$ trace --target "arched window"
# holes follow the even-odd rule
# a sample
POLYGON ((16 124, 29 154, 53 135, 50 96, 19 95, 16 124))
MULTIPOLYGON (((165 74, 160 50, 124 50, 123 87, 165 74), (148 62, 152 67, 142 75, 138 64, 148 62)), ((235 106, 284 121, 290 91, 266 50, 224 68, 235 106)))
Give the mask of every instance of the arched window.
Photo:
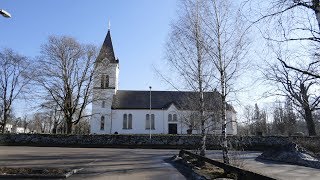
POLYGON ((132 114, 126 115, 128 114, 123 114, 123 129, 132 129, 132 114))
POLYGON ((132 114, 129 114, 128 118, 129 116, 128 121, 128 129, 132 129, 132 114))
POLYGON ((101 75, 101 88, 105 88, 109 87, 109 76, 107 75, 101 75))
POLYGON ((146 114, 146 122, 145 126, 146 124, 145 129, 150 129, 150 121, 149 114, 146 114))
POLYGON ((173 114, 173 121, 177 121, 177 115, 175 114, 173 114))
POLYGON ((172 121, 172 115, 170 114, 168 114, 168 121, 172 121))
POLYGON ((155 115, 153 114, 151 114, 151 129, 155 129, 155 115))
POLYGON ((105 80, 105 88, 109 87, 109 77, 110 76, 106 75, 105 80))
POLYGON ((105 82, 105 76, 103 75, 101 75, 101 88, 105 88, 104 84, 105 82))
POLYGON ((105 118, 106 117, 102 116, 101 117, 100 130, 104 130, 105 126, 104 128, 105 124, 105 118))
POLYGON ((127 114, 123 114, 123 129, 127 129, 127 114))

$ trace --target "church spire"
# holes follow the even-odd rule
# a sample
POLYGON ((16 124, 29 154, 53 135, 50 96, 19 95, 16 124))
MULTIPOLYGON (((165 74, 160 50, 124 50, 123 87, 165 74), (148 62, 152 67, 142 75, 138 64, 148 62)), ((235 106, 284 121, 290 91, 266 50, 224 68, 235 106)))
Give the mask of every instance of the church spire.
POLYGON ((114 51, 112 43, 111 35, 110 30, 110 22, 109 20, 108 31, 102 46, 97 60, 101 61, 105 59, 108 59, 110 63, 118 63, 118 59, 115 58, 114 51))

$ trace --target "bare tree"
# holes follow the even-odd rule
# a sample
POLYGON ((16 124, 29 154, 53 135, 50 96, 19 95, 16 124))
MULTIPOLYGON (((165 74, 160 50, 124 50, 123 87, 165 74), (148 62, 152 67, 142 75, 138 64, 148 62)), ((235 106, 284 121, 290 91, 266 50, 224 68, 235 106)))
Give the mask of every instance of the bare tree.
POLYGON ((78 123, 83 118, 87 116, 84 112, 87 105, 91 102, 90 98, 93 81, 92 81, 94 73, 94 66, 97 55, 97 51, 95 47, 91 45, 82 45, 73 38, 62 36, 63 37, 50 36, 47 43, 42 46, 41 56, 39 60, 38 77, 36 81, 43 88, 45 95, 49 94, 50 98, 49 100, 56 103, 63 114, 67 127, 67 134, 72 133, 72 126, 78 123))
POLYGON ((181 2, 182 13, 177 21, 172 26, 172 31, 167 46, 167 58, 171 65, 178 73, 193 91, 199 92, 199 98, 196 104, 200 115, 202 143, 200 155, 205 155, 205 147, 206 131, 205 126, 207 118, 205 116, 205 109, 203 95, 204 91, 211 91, 216 87, 220 87, 220 102, 216 103, 221 105, 218 114, 221 114, 223 145, 223 152, 224 162, 229 163, 228 156, 226 132, 227 120, 226 116, 227 106, 227 95, 235 90, 233 84, 240 73, 241 65, 246 54, 246 50, 248 43, 245 32, 244 23, 240 22, 237 13, 234 13, 230 2, 213 0, 190 0, 181 2))
POLYGON ((244 127, 246 128, 246 135, 250 135, 254 134, 254 126, 253 122, 254 110, 252 106, 248 105, 244 107, 244 111, 245 125, 244 127))
POLYGON ((313 76, 307 75, 291 69, 286 68, 283 64, 279 65, 274 64, 269 66, 269 70, 265 71, 265 76, 271 83, 271 84, 275 85, 277 89, 276 94, 284 96, 290 98, 294 105, 300 108, 300 112, 303 116, 307 125, 307 128, 310 136, 316 135, 315 126, 312 113, 319 108, 318 106, 320 102, 320 96, 317 95, 317 92, 319 92, 319 86, 316 80, 313 76))
POLYGON ((262 8, 256 13, 251 13, 257 17, 251 17, 251 19, 256 19, 252 22, 259 24, 257 25, 267 27, 263 30, 260 26, 259 28, 265 39, 274 42, 282 43, 281 48, 286 47, 294 48, 294 51, 300 51, 298 56, 306 56, 298 60, 294 59, 285 59, 277 58, 285 67, 318 79, 320 78, 319 70, 320 64, 318 51, 320 46, 320 7, 319 0, 279 0, 263 1, 255 0, 253 1, 249 1, 253 8, 250 9, 250 13, 253 9, 257 9, 262 8), (312 55, 307 62, 306 54, 312 55))
MULTIPOLYGON (((56 134, 57 132, 58 125, 61 124, 63 116, 63 113, 59 106, 56 102, 51 100, 52 101, 47 101, 41 104, 41 108, 42 112, 48 116, 50 121, 50 127, 51 133, 56 134)), ((50 96, 47 98, 50 99, 50 96)))
POLYGON ((284 110, 281 104, 281 102, 277 101, 276 103, 275 101, 275 106, 273 108, 273 118, 272 129, 272 133, 278 135, 284 135, 285 133, 285 129, 284 114, 284 110))
POLYGON ((12 105, 14 101, 18 99, 28 89, 27 86, 30 82, 30 76, 29 65, 28 61, 26 57, 20 55, 12 50, 8 49, 4 49, 0 54, 0 108, 1 106, 0 115, 0 132, 3 133, 10 114, 12 109, 12 105))
POLYGON ((260 110, 257 104, 255 104, 254 112, 253 115, 253 119, 252 119, 254 124, 253 124, 255 128, 254 127, 255 131, 255 134, 258 135, 265 135, 267 132, 267 115, 265 111, 264 110, 260 110))
POLYGON ((30 120, 29 119, 29 123, 28 127, 30 128, 31 132, 38 133, 49 133, 49 125, 47 121, 47 116, 45 114, 41 113, 34 113, 30 120))
POLYGON ((229 163, 226 129, 227 125, 226 110, 227 112, 227 99, 230 93, 235 92, 237 88, 234 85, 237 78, 246 64, 244 60, 247 53, 247 48, 249 44, 247 36, 248 27, 246 27, 244 22, 240 18, 239 10, 233 6, 231 2, 224 0, 208 0, 206 8, 206 15, 203 20, 206 25, 206 34, 209 39, 204 46, 205 46, 210 58, 214 72, 213 75, 215 81, 220 86, 221 100, 221 113, 222 131, 223 153, 223 159, 225 163, 229 163))
POLYGON ((283 102, 277 100, 273 108, 273 113, 272 132, 273 134, 284 135, 291 135, 297 132, 296 130, 298 129, 296 128, 297 122, 297 117, 294 111, 292 102, 290 98, 286 98, 286 100, 283 107, 283 102))
POLYGON ((198 96, 195 102, 196 111, 199 113, 199 120, 201 128, 201 146, 200 155, 204 156, 206 147, 205 141, 206 141, 205 117, 204 112, 205 112, 204 101, 204 91, 209 90, 211 79, 210 73, 212 71, 208 65, 208 57, 205 48, 203 47, 203 43, 206 39, 204 31, 205 30, 202 18, 204 11, 204 1, 194 0, 181 1, 180 7, 181 9, 178 20, 171 24, 171 32, 169 35, 169 39, 166 45, 166 57, 171 66, 183 80, 186 84, 188 89, 198 92, 198 96))
POLYGON ((74 133, 77 134, 82 135, 86 135, 90 133, 90 127, 89 120, 90 119, 86 118, 82 121, 81 121, 76 125, 75 125, 74 129, 74 133))

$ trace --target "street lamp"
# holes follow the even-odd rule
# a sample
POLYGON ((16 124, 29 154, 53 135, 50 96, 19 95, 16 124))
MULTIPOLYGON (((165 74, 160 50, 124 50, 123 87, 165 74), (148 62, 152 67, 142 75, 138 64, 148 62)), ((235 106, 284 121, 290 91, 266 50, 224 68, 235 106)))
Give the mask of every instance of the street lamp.
POLYGON ((0 9, 0 14, 5 17, 7 18, 11 18, 10 12, 9 14, 7 11, 6 11, 2 9, 0 9))
POLYGON ((151 91, 152 87, 150 86, 149 85, 150 93, 150 98, 149 109, 150 107, 149 112, 149 135, 151 141, 151 124, 152 120, 151 115, 151 91))

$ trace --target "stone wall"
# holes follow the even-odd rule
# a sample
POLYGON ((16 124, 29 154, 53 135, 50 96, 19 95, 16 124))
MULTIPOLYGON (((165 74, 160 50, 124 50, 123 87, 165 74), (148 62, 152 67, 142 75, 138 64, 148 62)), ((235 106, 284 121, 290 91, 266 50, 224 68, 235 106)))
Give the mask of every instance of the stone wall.
MULTIPOLYGON (((166 148, 181 149, 179 148, 192 149, 199 148, 200 144, 199 144, 201 137, 198 135, 152 135, 151 141, 148 135, 67 135, 35 134, 0 134, 0 145, 14 145, 37 146, 46 146, 79 147, 116 147, 139 148, 166 148)), ((318 152, 320 152, 320 137, 289 137, 269 136, 265 137, 261 136, 229 136, 229 145, 232 149, 249 150, 263 150, 267 148, 288 144, 291 141, 318 152)), ((220 137, 209 135, 207 138, 207 149, 219 149, 221 144, 220 137)))

